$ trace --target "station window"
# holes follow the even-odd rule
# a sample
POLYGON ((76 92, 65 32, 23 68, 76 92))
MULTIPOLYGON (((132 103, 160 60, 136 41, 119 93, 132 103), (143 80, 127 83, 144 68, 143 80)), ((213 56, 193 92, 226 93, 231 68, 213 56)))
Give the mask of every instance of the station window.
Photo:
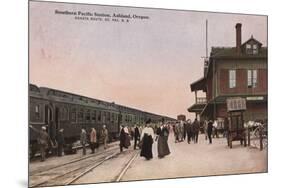
POLYGON ((249 54, 258 54, 258 45, 256 44, 251 44, 253 45, 249 44, 246 44, 246 53, 249 54))
POLYGON ((236 70, 229 70, 229 88, 235 88, 236 86, 236 70))
POLYGON ((257 70, 248 70, 247 77, 248 77, 247 82, 248 88, 253 88, 257 87, 257 70))
POLYGON ((258 54, 258 48, 257 44, 253 44, 253 54, 258 54))

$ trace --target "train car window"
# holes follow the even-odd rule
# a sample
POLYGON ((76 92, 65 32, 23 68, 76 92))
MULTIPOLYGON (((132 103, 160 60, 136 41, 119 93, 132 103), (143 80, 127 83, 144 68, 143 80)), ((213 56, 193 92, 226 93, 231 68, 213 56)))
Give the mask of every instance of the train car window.
POLYGON ((78 121, 81 122, 83 121, 84 117, 84 109, 80 109, 78 113, 78 121))
POLYGON ((98 117, 97 118, 100 123, 101 120, 101 111, 98 111, 98 117))
POLYGON ((110 122, 110 112, 107 112, 107 121, 110 122))
POLYGON ((69 120, 69 108, 67 107, 65 107, 65 120, 69 120))
POLYGON ((106 119, 106 112, 102 112, 102 123, 105 123, 106 119))
POLYGON ((94 121, 95 123, 96 119, 96 112, 95 109, 92 113, 92 121, 94 121))
POLYGON ((114 115, 116 114, 112 113, 111 116, 111 121, 113 124, 114 120, 114 115))
POLYGON ((60 108, 59 110, 59 114, 60 120, 64 120, 64 108, 60 108))
POLYGON ((40 106, 38 105, 36 105, 35 108, 35 115, 36 119, 39 119, 40 117, 40 111, 39 110, 40 106))
POLYGON ((76 110, 77 109, 73 108, 71 110, 70 118, 71 122, 76 122, 76 110))
POLYGON ((67 116, 67 109, 64 107, 62 107, 59 112, 60 114, 60 118, 61 120, 65 120, 67 116))
POLYGON ((65 121, 67 118, 67 113, 68 115, 67 108, 65 106, 63 109, 63 113, 64 117, 63 115, 65 121))
POLYGON ((86 121, 90 121, 90 110, 88 108, 86 115, 86 121))

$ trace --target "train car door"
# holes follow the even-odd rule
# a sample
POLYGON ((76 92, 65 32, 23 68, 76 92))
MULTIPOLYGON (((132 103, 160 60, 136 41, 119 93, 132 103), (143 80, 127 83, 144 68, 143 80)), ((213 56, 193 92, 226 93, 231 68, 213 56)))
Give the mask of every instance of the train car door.
POLYGON ((47 125, 49 125, 52 120, 52 109, 49 105, 45 105, 45 117, 44 118, 46 126, 47 125))
POLYGON ((59 128, 59 109, 57 106, 55 109, 55 118, 54 116, 55 124, 55 129, 58 130, 59 128))
POLYGON ((49 125, 50 130, 49 134, 52 141, 55 141, 56 137, 56 134, 59 127, 59 108, 57 107, 55 107, 54 112, 54 118, 49 125))

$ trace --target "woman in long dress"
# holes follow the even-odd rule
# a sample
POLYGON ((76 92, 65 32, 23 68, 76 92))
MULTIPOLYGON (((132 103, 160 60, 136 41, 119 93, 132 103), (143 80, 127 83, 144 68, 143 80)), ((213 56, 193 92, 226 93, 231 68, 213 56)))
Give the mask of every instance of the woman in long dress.
POLYGON ((163 158, 165 156, 170 154, 169 146, 168 145, 168 141, 169 131, 167 127, 163 125, 161 125, 157 130, 156 134, 157 134, 158 141, 157 148, 158 152, 158 156, 159 158, 163 158))
POLYGON ((130 138, 128 128, 122 125, 121 127, 120 136, 119 134, 120 140, 120 145, 119 143, 120 147, 120 152, 124 151, 123 150, 123 148, 129 149, 128 148, 130 145, 130 138))
POLYGON ((140 156, 144 157, 148 160, 152 159, 153 158, 152 149, 153 140, 154 136, 154 132, 152 128, 146 125, 145 124, 145 128, 142 131, 141 137, 142 143, 140 156))

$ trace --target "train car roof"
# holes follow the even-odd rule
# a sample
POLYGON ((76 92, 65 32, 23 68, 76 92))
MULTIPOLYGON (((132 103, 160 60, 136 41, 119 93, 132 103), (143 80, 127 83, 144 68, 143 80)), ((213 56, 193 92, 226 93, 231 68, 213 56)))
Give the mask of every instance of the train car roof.
POLYGON ((29 84, 29 86, 30 96, 37 97, 41 97, 45 99, 51 99, 60 102, 64 102, 93 107, 100 108, 104 108, 114 110, 122 110, 120 109, 130 112, 134 112, 143 113, 149 116, 153 116, 157 118, 162 118, 171 120, 175 120, 173 118, 148 112, 134 108, 129 107, 122 105, 116 104, 113 102, 109 102, 76 94, 51 88, 45 87, 39 87, 34 84, 29 84))

